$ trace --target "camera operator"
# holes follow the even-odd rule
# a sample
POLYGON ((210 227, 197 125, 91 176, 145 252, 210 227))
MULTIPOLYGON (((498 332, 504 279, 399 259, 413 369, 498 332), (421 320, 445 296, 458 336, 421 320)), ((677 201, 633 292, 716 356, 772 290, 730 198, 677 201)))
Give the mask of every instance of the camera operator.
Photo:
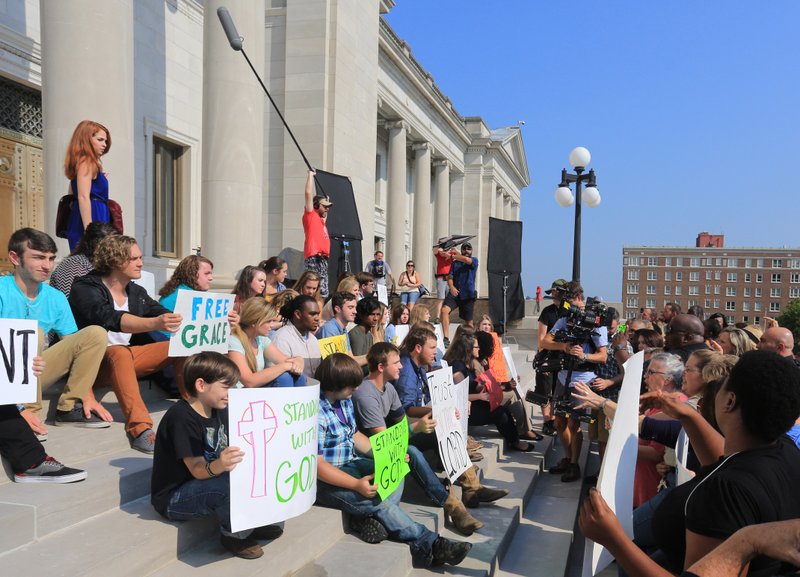
MULTIPOLYGON (((569 360, 573 362, 572 372, 569 383, 565 383, 569 370, 561 370, 558 374, 558 380, 555 397, 557 402, 565 397, 571 400, 564 387, 572 388, 575 382, 591 383, 597 376, 597 365, 606 363, 607 357, 608 334, 606 326, 599 326, 587 332, 583 322, 574 333, 582 335, 577 339, 568 337, 568 342, 559 342, 555 336, 565 334, 571 336, 575 327, 570 325, 570 320, 580 316, 586 304, 583 289, 578 282, 573 281, 567 284, 564 296, 571 308, 566 317, 559 318, 544 340, 543 347, 548 350, 559 351, 574 358, 569 360)), ((561 482, 570 482, 580 479, 581 473, 578 462, 582 445, 582 433, 580 429, 580 414, 570 409, 568 419, 556 410, 555 424, 566 456, 548 471, 552 474, 562 474, 561 482)))
MULTIPOLYGON (((537 357, 535 361, 536 375, 534 392, 539 395, 550 397, 553 393, 554 375, 556 371, 553 367, 549 357, 557 357, 560 353, 546 350, 543 344, 546 337, 555 324, 559 317, 565 289, 568 283, 563 279, 557 279, 552 283, 551 288, 545 291, 552 299, 552 303, 541 311, 538 318, 537 349, 537 357)), ((543 421, 542 433, 551 436, 556 435, 552 412, 552 403, 546 403, 541 406, 543 421)))

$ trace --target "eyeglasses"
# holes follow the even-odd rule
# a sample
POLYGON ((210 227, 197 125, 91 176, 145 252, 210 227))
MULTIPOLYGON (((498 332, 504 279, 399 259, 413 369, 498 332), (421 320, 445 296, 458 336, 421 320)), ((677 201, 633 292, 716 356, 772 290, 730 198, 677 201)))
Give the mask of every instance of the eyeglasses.
POLYGON ((669 373, 662 371, 655 371, 649 368, 646 370, 645 375, 646 376, 653 374, 657 374, 664 375, 670 374, 669 373))

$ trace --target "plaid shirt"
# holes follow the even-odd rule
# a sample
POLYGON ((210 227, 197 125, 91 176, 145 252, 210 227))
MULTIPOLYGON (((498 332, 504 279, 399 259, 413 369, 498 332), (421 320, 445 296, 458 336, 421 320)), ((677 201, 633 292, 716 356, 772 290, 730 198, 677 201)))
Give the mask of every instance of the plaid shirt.
POLYGON ((340 467, 358 458, 355 452, 353 436, 357 430, 356 421, 352 399, 340 400, 339 405, 345 417, 346 422, 342 422, 329 401, 321 390, 320 395, 318 422, 318 452, 329 464, 340 467))
MULTIPOLYGON (((606 362, 602 364, 598 364, 595 372, 599 378, 608 379, 612 379, 618 375, 621 371, 618 363, 615 358, 613 347, 610 345, 613 334, 609 339, 608 353, 606 362)), ((597 393, 602 396, 616 401, 621 385, 616 385, 597 393)))

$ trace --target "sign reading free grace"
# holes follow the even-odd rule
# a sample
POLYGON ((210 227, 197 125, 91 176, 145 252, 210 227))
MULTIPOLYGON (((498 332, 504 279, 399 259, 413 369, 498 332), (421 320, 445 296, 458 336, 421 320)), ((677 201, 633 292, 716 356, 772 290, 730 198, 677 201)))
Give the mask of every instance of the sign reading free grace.
POLYGON ((230 334, 228 315, 233 309, 235 295, 187 290, 180 289, 178 293, 174 312, 182 315, 183 319, 179 329, 170 339, 169 352, 169 357, 185 357, 203 351, 214 351, 224 354, 228 353, 228 341, 230 334))

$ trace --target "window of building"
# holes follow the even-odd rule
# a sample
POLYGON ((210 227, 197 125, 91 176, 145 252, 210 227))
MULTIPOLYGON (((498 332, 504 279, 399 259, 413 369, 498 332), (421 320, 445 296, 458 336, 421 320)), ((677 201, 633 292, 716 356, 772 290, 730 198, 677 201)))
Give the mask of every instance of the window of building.
POLYGON ((758 283, 762 283, 763 281, 763 274, 761 273, 756 273, 755 278, 755 282, 758 283))
POLYGON ((699 286, 695 285, 690 285, 688 291, 689 296, 695 295, 699 295, 699 286))
POLYGON ((674 294, 678 296, 682 295, 682 286, 678 285, 674 287, 674 294))
POLYGON ((689 281, 692 282, 698 282, 700 279, 700 272, 698 271, 693 271, 689 273, 689 281))
POLYGON ((789 290, 789 296, 791 299, 795 299, 800 298, 800 287, 790 287, 789 290))
POLYGON ((713 302, 713 309, 715 310, 719 310, 720 306, 720 300, 718 299, 714 299, 713 302))
POLYGON ((668 266, 672 266, 672 257, 665 257, 665 266, 670 267, 668 266))
POLYGON ((730 268, 734 268, 738 267, 738 259, 736 258, 728 258, 727 261, 727 267, 730 268))
POLYGON ((721 285, 714 285, 714 294, 720 294, 721 292, 721 285))
POLYGON ((646 305, 645 303, 646 308, 655 308, 656 306, 656 299, 652 298, 648 298, 647 300, 646 298, 646 305))
POLYGON ((711 285, 705 285, 704 290, 704 294, 708 295, 712 294, 712 290, 711 285))
POLYGON ((626 300, 626 308, 637 308, 638 306, 638 298, 634 297, 628 297, 626 300))
POLYGON ((742 321, 745 323, 749 323, 749 316, 746 315, 742 317, 742 321))
POLYGON ((696 306, 700 303, 695 299, 692 299, 687 302, 688 307, 696 306))
POLYGON ((723 265, 722 260, 723 260, 721 257, 717 257, 715 260, 715 266, 721 266, 723 265))
POLYGON ((756 302, 755 304, 754 302, 754 306, 753 310, 756 312, 760 312, 762 309, 762 303, 758 302, 756 302))
POLYGON ((800 269, 800 259, 790 259, 788 262, 789 268, 796 269, 800 269))
POLYGON ((762 288, 758 287, 756 287, 755 290, 754 295, 756 298, 760 298, 762 295, 762 288))
POLYGON ((675 266, 678 267, 683 267, 683 258, 681 257, 676 257, 675 262, 675 266))
POLYGON ((763 258, 759 258, 757 259, 756 260, 756 268, 764 268, 765 264, 765 259, 763 258))
POLYGON ((732 315, 727 315, 726 318, 726 320, 729 325, 733 325, 735 322, 735 317, 732 315))
POLYGON ((657 280, 657 272, 655 271, 647 271, 647 280, 649 281, 653 281, 657 280))
POLYGON ((728 286, 730 287, 726 287, 726 296, 736 296, 737 290, 735 286, 728 286))
POLYGON ((627 294, 638 294, 639 290, 639 286, 638 283, 629 283, 627 286, 627 294))
POLYGON ((705 273, 705 280, 712 280, 713 272, 710 270, 706 270, 705 273))
POLYGON ((752 274, 750 273, 744 273, 744 282, 752 282, 752 274))
POLYGON ((704 308, 708 309, 709 308, 711 307, 711 300, 709 299, 705 299, 704 302, 704 308))
POLYGON ((780 298, 781 294, 781 288, 777 287, 774 287, 770 289, 770 297, 773 298, 780 298))
POLYGON ((627 262, 626 264, 630 265, 631 266, 639 266, 640 260, 638 256, 631 256, 626 258, 627 262))
POLYGON ((655 295, 656 293, 656 285, 647 285, 646 290, 646 294, 651 295, 655 295))
POLYGON ((721 280, 721 271, 719 270, 715 270, 714 273, 714 279, 717 280, 721 280))
POLYGON ((704 258, 702 259, 701 260, 702 266, 709 267, 712 265, 712 259, 710 258, 704 258))
POLYGON ((751 295, 751 287, 744 287, 743 290, 743 296, 748 297, 752 296, 751 295))
POLYGON ((181 157, 184 152, 184 147, 153 137, 154 163, 154 244, 153 248, 154 256, 178 258, 179 254, 180 225, 181 221, 181 192, 182 188, 181 157))
POLYGON ((672 293, 672 286, 670 285, 664 285, 664 295, 671 295, 672 293))
POLYGON ((748 301, 743 301, 742 306, 742 311, 744 312, 748 312, 750 309, 750 302, 748 301))
POLYGON ((772 259, 772 268, 782 268, 782 259, 772 259))
POLYGON ((639 280, 639 270, 637 269, 629 269, 627 275, 627 280, 639 280))
POLYGON ((654 266, 658 266, 657 260, 658 261, 657 257, 648 257, 648 266, 652 267, 654 266))
POLYGON ((755 316, 754 319, 754 323, 756 326, 760 325, 760 323, 761 317, 757 316, 755 316))
POLYGON ((737 282, 737 273, 733 272, 729 272, 726 276, 727 282, 737 282))
POLYGON ((745 268, 752 268, 753 260, 754 259, 748 258, 746 259, 745 260, 745 265, 744 263, 745 268))
POLYGON ((790 282, 793 283, 800 283, 800 273, 791 273, 790 276, 790 282))
POLYGON ((726 301, 725 310, 728 311, 735 311, 736 309, 736 302, 734 301, 726 301))
POLYGON ((679 271, 675 273, 675 280, 680 282, 681 281, 683 280, 683 273, 679 271))
POLYGON ((696 257, 692 257, 691 259, 690 257, 690 267, 699 267, 700 265, 700 258, 696 257))
POLYGON ((665 271, 664 274, 664 280, 667 281, 672 281, 673 279, 673 273, 670 271, 665 271))
POLYGON ((772 273, 771 276, 771 282, 774 283, 780 283, 781 281, 781 274, 779 273, 772 273))
POLYGON ((780 311, 780 303, 776 302, 771 302, 769 308, 769 312, 772 313, 779 313, 780 311))

